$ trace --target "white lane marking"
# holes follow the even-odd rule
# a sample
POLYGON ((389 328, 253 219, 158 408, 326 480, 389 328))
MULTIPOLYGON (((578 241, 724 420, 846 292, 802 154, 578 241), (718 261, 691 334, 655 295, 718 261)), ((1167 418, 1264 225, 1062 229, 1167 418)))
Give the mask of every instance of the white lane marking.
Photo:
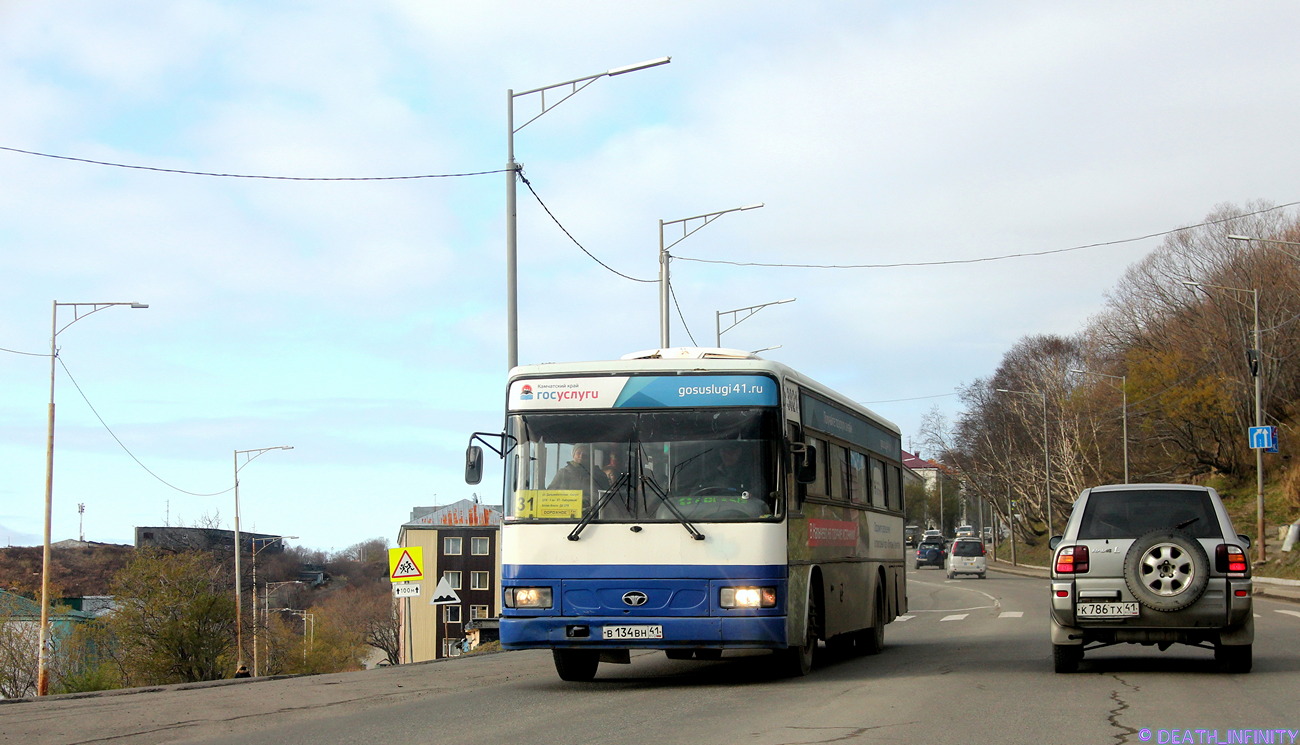
POLYGON ((964 614, 956 614, 947 616, 941 619, 940 618, 941 622, 950 621, 958 621, 966 619, 969 614, 962 613, 964 614))
POLYGON ((911 609, 910 613, 951 613, 955 611, 970 611, 987 610, 991 607, 997 607, 995 606, 978 606, 973 607, 954 609, 911 609))
POLYGON ((1275 609, 1275 612, 1286 614, 1297 617, 1300 617, 1300 612, 1296 611, 1289 610, 1275 609))
POLYGON ((909 614, 907 615, 902 615, 896 618, 895 620, 900 622, 910 620, 914 618, 915 616, 909 614))
POLYGON ((1023 612, 1015 611, 1008 611, 1000 613, 999 618, 1019 618, 1023 616, 1023 612))

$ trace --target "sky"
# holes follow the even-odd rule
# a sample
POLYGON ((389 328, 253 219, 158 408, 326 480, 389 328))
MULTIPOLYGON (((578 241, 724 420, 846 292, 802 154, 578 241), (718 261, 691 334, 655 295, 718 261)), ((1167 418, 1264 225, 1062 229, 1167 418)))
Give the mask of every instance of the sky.
MULTIPOLYGON (((795 302, 765 307, 722 335, 722 346, 760 352, 867 404, 902 428, 904 446, 919 450, 922 418, 959 414, 958 388, 988 375, 1021 337, 1080 332, 1127 269, 1161 242, 1133 239, 1197 223, 1221 204, 1300 201, 1293 125, 1300 120, 1300 57, 1293 52, 1300 4, 1152 2, 698 2, 198 1, 0 0, 0 350, 0 546, 42 542, 53 320, 58 320, 52 538, 131 543, 137 525, 233 525, 236 462, 242 530, 298 536, 288 543, 332 552, 378 536, 391 544, 413 508, 473 497, 500 503, 500 473, 471 488, 463 482, 463 450, 472 431, 501 431, 507 368, 505 229, 508 96, 668 55, 672 63, 592 82, 515 133, 515 155, 532 187, 518 186, 519 362, 609 359, 659 346, 658 263, 660 220, 668 243, 682 236, 680 219, 761 203, 763 208, 723 214, 671 248, 672 345, 714 346, 717 313, 795 297, 795 302), (149 309, 112 306, 87 316, 53 303, 147 302, 149 309)), ((540 93, 513 98, 516 127, 542 111, 540 93)))

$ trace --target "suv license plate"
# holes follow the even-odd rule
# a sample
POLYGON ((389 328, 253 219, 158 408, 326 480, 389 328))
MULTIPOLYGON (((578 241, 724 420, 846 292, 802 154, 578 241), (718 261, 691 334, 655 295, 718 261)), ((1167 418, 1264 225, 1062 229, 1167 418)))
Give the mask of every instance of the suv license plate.
POLYGON ((663 639, 662 625, 611 625, 603 627, 602 638, 607 640, 663 639))
POLYGON ((1139 606, 1137 602, 1082 602, 1077 604, 1076 615, 1080 617, 1130 617, 1139 615, 1139 606))

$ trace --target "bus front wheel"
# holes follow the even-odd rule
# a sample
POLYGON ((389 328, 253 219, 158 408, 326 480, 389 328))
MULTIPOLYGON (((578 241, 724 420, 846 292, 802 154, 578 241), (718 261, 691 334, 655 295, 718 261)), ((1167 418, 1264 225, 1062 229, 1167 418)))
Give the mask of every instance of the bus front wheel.
POLYGON ((791 677, 798 677, 808 675, 812 670, 817 641, 816 623, 818 610, 816 604, 810 604, 808 609, 807 620, 803 643, 796 646, 791 646, 781 652, 784 658, 784 666, 786 674, 791 677))
POLYGON ((554 664, 558 675, 562 680, 578 682, 590 682, 594 677, 599 664, 599 652, 591 650, 569 649, 552 649, 554 664))

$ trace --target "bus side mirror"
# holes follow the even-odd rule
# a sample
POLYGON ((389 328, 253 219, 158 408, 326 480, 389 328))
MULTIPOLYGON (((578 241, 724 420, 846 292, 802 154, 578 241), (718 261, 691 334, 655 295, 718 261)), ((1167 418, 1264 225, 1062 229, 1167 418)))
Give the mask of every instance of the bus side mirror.
POLYGON ((792 460, 791 467, 797 483, 808 484, 815 482, 817 477, 817 469, 816 448, 805 443, 790 443, 790 451, 792 460))
POLYGON ((465 462, 465 480, 467 484, 474 485, 480 483, 483 472, 483 453, 482 448, 476 445, 471 445, 467 448, 465 462))

